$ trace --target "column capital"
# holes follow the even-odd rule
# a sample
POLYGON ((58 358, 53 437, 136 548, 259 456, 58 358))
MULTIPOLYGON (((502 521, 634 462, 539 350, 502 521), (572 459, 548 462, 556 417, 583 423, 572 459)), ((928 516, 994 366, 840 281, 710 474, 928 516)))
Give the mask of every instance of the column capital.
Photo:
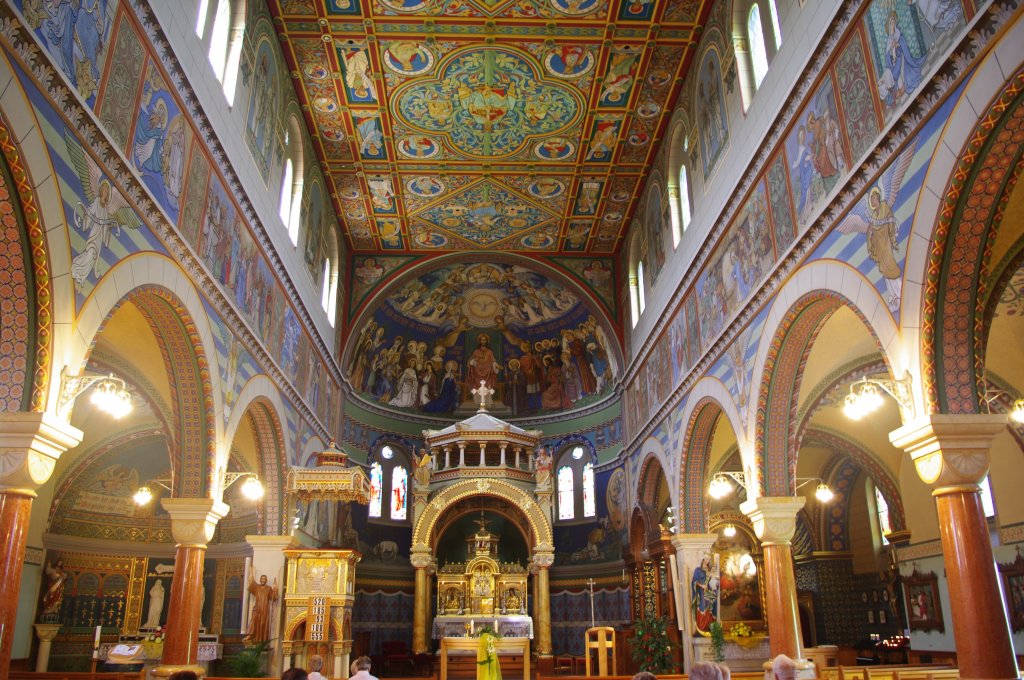
POLYGON ((35 497, 35 491, 49 479, 59 458, 65 451, 78 445, 84 434, 59 418, 47 413, 25 412, 0 413, 0 492, 17 493, 35 497))
POLYGON ((547 569, 553 565, 555 557, 553 552, 539 551, 534 553, 533 562, 539 569, 547 569))
POLYGON ((161 501, 162 508, 170 514, 172 535, 179 546, 191 546, 205 548, 213 536, 217 524, 230 510, 229 506, 222 502, 207 498, 166 498, 161 501))
POLYGON ((264 535, 245 535, 245 542, 251 547, 254 553, 259 552, 279 552, 296 545, 296 541, 294 537, 290 536, 264 535))
POLYGON ((34 626, 37 636, 40 640, 53 641, 64 624, 47 624, 35 623, 34 626))
POLYGON ((750 518, 756 535, 763 545, 784 544, 788 545, 792 539, 796 529, 796 514, 806 504, 806 498, 801 496, 793 496, 771 497, 762 496, 743 502, 740 506, 740 510, 750 518))
POLYGON ((890 433, 889 438, 894 446, 907 452, 911 456, 920 479, 934 488, 977 485, 989 471, 991 441, 1007 427, 1007 416, 1000 414, 931 414, 917 419, 890 433))
POLYGON ((718 533, 681 533, 672 535, 671 542, 681 563, 687 566, 698 564, 703 556, 708 553, 718 538, 718 533))
POLYGON ((429 567, 432 561, 432 557, 430 549, 422 545, 414 545, 410 552, 410 561, 415 569, 425 569, 429 567))

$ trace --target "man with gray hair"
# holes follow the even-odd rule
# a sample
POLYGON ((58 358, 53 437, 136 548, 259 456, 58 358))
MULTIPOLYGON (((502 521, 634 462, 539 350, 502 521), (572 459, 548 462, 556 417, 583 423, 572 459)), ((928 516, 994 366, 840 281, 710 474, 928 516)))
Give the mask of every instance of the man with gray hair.
POLYGON ((716 664, 707 662, 701 662, 693 665, 690 670, 689 676, 690 680, 722 680, 722 672, 716 664))
POLYGON ((781 654, 772 661, 772 669, 775 680, 796 680, 797 667, 795 661, 784 654, 781 654))

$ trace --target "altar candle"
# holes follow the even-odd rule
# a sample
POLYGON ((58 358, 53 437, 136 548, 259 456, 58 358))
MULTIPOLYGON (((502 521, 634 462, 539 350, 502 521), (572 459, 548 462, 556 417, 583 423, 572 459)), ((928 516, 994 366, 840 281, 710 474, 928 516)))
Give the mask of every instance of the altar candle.
POLYGON ((494 631, 496 635, 498 631, 498 621, 496 618, 494 621, 494 631))
POLYGON ((95 630, 94 643, 94 649, 98 649, 100 644, 101 635, 102 629, 102 625, 97 625, 95 630))
POLYGON ((472 618, 470 624, 470 634, 472 635, 475 631, 475 622, 472 618))

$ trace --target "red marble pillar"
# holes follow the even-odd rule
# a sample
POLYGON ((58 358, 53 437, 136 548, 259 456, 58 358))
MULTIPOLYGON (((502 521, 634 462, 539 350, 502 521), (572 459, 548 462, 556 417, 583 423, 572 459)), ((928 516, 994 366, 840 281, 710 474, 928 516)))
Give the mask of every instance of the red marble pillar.
POLYGON ((759 497, 742 503, 741 509, 751 520, 757 537, 761 540, 764 553, 764 568, 766 599, 766 611, 771 653, 772 658, 782 653, 794 659, 801 659, 802 647, 797 604, 795 574, 793 565, 791 543, 796 527, 796 514, 804 506, 806 499, 802 497, 759 497))
POLYGON ((0 680, 6 680, 8 673, 15 629, 22 571, 25 555, 32 504, 37 489, 49 480, 57 461, 64 451, 77 445, 81 441, 82 433, 54 416, 43 413, 14 412, 0 414, 0 448, 2 463, 0 471, 0 548, 4 552, 0 557, 0 633, 0 680))
POLYGON ((226 504, 211 499, 169 498, 162 501, 163 508, 170 514, 172 534, 177 542, 175 564, 168 605, 168 616, 161 662, 152 673, 158 677, 166 677, 180 670, 192 670, 202 677, 204 668, 198 664, 198 638, 202 592, 203 563, 208 542, 212 538, 217 522, 230 511, 226 504))
POLYGON ((1003 605, 986 521, 981 503, 978 484, 988 472, 991 440, 1007 427, 1006 417, 1001 415, 949 414, 932 414, 892 432, 889 437, 894 445, 907 451, 913 458, 919 477, 933 488, 943 551, 960 677, 966 680, 1016 678, 1018 674, 1008 623, 1003 605))

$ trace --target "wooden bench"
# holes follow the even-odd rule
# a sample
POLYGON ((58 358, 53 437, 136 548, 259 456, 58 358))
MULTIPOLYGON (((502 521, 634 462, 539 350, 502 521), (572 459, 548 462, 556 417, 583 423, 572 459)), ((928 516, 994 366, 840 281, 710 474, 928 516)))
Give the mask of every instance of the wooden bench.
POLYGON ((934 673, 940 671, 955 671, 952 677, 937 676, 935 680, 954 680, 959 677, 958 671, 947 664, 919 664, 917 665, 885 665, 863 666, 839 666, 834 669, 827 669, 823 676, 827 680, 897 680, 896 672, 914 680, 924 680, 924 675, 917 675, 909 676, 908 673, 934 673))
POLYGON ((127 673, 55 672, 46 672, 40 673, 25 671, 18 671, 11 670, 8 674, 9 680, 140 680, 140 672, 127 673))
POLYGON ((954 668, 949 669, 929 670, 916 669, 908 670, 895 670, 893 674, 894 680, 959 680, 959 670, 954 668))

